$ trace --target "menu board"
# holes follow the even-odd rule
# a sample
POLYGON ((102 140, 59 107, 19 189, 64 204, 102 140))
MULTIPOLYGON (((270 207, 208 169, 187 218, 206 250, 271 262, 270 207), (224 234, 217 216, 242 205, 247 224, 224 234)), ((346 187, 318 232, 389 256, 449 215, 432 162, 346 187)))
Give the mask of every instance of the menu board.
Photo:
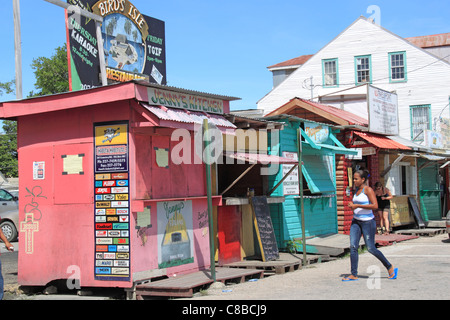
POLYGON ((128 122, 112 122, 94 125, 95 145, 95 177, 94 181, 95 217, 95 280, 107 280, 130 281, 130 228, 129 224, 130 212, 128 157, 128 122))
POLYGON ((268 261, 275 260, 279 258, 279 253, 276 240, 271 218, 266 196, 257 196, 255 197, 251 197, 251 203, 253 211, 254 217, 254 223, 262 255, 262 261, 268 261))

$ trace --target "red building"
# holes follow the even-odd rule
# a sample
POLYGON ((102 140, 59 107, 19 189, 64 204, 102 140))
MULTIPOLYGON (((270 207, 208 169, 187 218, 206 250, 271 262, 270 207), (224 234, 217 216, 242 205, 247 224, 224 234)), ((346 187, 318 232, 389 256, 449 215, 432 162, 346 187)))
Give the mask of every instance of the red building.
MULTIPOLYGON (((188 273, 210 267, 210 255, 205 172, 205 165, 193 151, 190 155, 183 154, 183 162, 174 164, 172 152, 179 152, 180 146, 194 151, 194 126, 199 126, 204 118, 221 130, 234 130, 235 126, 221 115, 229 111, 229 102, 233 98, 140 82, 129 82, 99 88, 4 103, 0 103, 0 118, 14 120, 18 123, 19 182, 20 203, 19 208, 19 259, 18 280, 21 285, 44 285, 55 279, 78 279, 81 286, 130 288, 136 280, 159 276, 188 273), (172 136, 175 129, 187 129, 187 138, 173 141, 172 136)), ((213 204, 218 204, 220 197, 214 197, 213 204)))

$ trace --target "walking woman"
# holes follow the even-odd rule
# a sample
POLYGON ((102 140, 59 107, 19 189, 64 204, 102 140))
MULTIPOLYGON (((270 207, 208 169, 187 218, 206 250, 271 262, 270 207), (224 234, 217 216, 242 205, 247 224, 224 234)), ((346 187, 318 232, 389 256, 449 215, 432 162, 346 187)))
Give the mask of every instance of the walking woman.
POLYGON ((377 249, 375 245, 376 222, 373 212, 378 206, 375 193, 371 187, 367 186, 367 181, 369 174, 366 170, 358 170, 353 174, 353 179, 356 190, 352 202, 349 203, 349 207, 354 211, 350 232, 350 249, 351 271, 351 275, 342 279, 342 281, 354 281, 358 280, 358 261, 359 259, 358 252, 361 235, 363 235, 366 246, 369 252, 377 258, 384 266, 388 271, 389 279, 396 279, 398 274, 398 268, 394 268, 390 262, 385 257, 382 252, 377 249))
POLYGON ((390 231, 389 213, 390 211, 390 200, 394 198, 388 188, 383 187, 383 185, 379 182, 375 182, 375 194, 377 199, 378 207, 377 211, 379 215, 380 219, 380 224, 383 234, 388 235, 390 231))
MULTIPOLYGON (((13 247, 14 248, 8 241, 6 237, 3 233, 1 227, 0 229, 0 240, 4 242, 5 246, 8 251, 13 251, 13 247)), ((4 281, 1 270, 1 259, 0 262, 0 300, 3 300, 4 292, 4 281)))

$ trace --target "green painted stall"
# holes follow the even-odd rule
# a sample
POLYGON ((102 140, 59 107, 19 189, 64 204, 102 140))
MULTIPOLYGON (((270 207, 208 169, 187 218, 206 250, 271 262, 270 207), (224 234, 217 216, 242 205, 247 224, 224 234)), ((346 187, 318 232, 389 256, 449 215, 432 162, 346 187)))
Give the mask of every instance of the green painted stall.
MULTIPOLYGON (((305 236, 310 237, 328 234, 334 234, 338 233, 337 215, 335 157, 336 154, 356 154, 353 150, 347 149, 338 141, 332 132, 332 128, 327 125, 287 115, 268 117, 270 121, 279 121, 284 123, 284 129, 278 132, 279 138, 269 135, 269 154, 298 159, 299 150, 298 137, 299 131, 302 138, 302 145, 301 152, 304 196, 303 200, 305 227, 305 236)), ((271 217, 278 246, 281 250, 286 250, 292 245, 294 240, 302 240, 301 205, 299 191, 298 169, 295 169, 273 192, 272 196, 285 196, 284 203, 270 204, 271 217)), ((291 165, 280 165, 277 175, 269 176, 269 189, 276 187, 293 166, 291 165)))
POLYGON ((435 161, 430 161, 422 158, 418 159, 418 173, 419 193, 420 209, 422 217, 425 222, 432 220, 441 220, 442 216, 441 199, 441 194, 440 185, 438 180, 439 174, 439 164, 435 161))

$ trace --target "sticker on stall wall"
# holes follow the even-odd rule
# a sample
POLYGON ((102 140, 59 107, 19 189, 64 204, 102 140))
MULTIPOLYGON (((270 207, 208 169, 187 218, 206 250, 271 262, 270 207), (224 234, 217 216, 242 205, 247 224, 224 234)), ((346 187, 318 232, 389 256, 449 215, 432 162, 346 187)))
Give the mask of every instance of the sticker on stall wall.
POLYGON ((108 236, 108 232, 103 230, 99 231, 97 229, 96 233, 96 237, 106 237, 108 236))
POLYGON ((95 222, 99 223, 106 222, 107 222, 106 216, 96 216, 95 218, 95 222))
POLYGON ((128 186, 128 180, 117 180, 116 183, 117 186, 121 187, 128 186))
POLYGON ((109 205, 113 208, 119 208, 128 207, 129 205, 128 201, 111 201, 111 205, 109 205))
POLYGON ((105 202, 96 202, 96 208, 109 208, 111 206, 111 202, 107 201, 105 202))
POLYGON ((111 174, 96 174, 95 176, 95 180, 107 180, 111 179, 111 174))
POLYGON ((99 259, 105 259, 112 260, 116 259, 116 254, 114 253, 105 253, 107 252, 103 253, 103 257, 99 259))
POLYGON ((95 270, 97 274, 111 274, 111 268, 103 267, 97 267, 95 270))
POLYGON ((128 187, 112 187, 108 193, 114 193, 112 194, 123 193, 128 193, 129 191, 128 192, 128 187))
POLYGON ((33 180, 44 180, 45 178, 45 161, 41 161, 37 162, 33 162, 33 180))
POLYGON ((112 268, 112 274, 115 275, 128 275, 129 273, 129 268, 112 268))
POLYGON ((112 173, 111 175, 111 179, 128 179, 128 173, 112 173))
POLYGON ((109 222, 119 222, 119 216, 109 216, 105 217, 108 223, 109 222))
POLYGON ((116 259, 129 259, 129 253, 116 253, 116 259))
POLYGON ((115 260, 114 263, 114 267, 129 267, 129 261, 123 260, 115 260))
MULTIPOLYGON (((128 194, 116 194, 115 196, 115 200, 126 201, 128 200, 128 194)), ((113 198, 112 200, 114 200, 113 198)))

